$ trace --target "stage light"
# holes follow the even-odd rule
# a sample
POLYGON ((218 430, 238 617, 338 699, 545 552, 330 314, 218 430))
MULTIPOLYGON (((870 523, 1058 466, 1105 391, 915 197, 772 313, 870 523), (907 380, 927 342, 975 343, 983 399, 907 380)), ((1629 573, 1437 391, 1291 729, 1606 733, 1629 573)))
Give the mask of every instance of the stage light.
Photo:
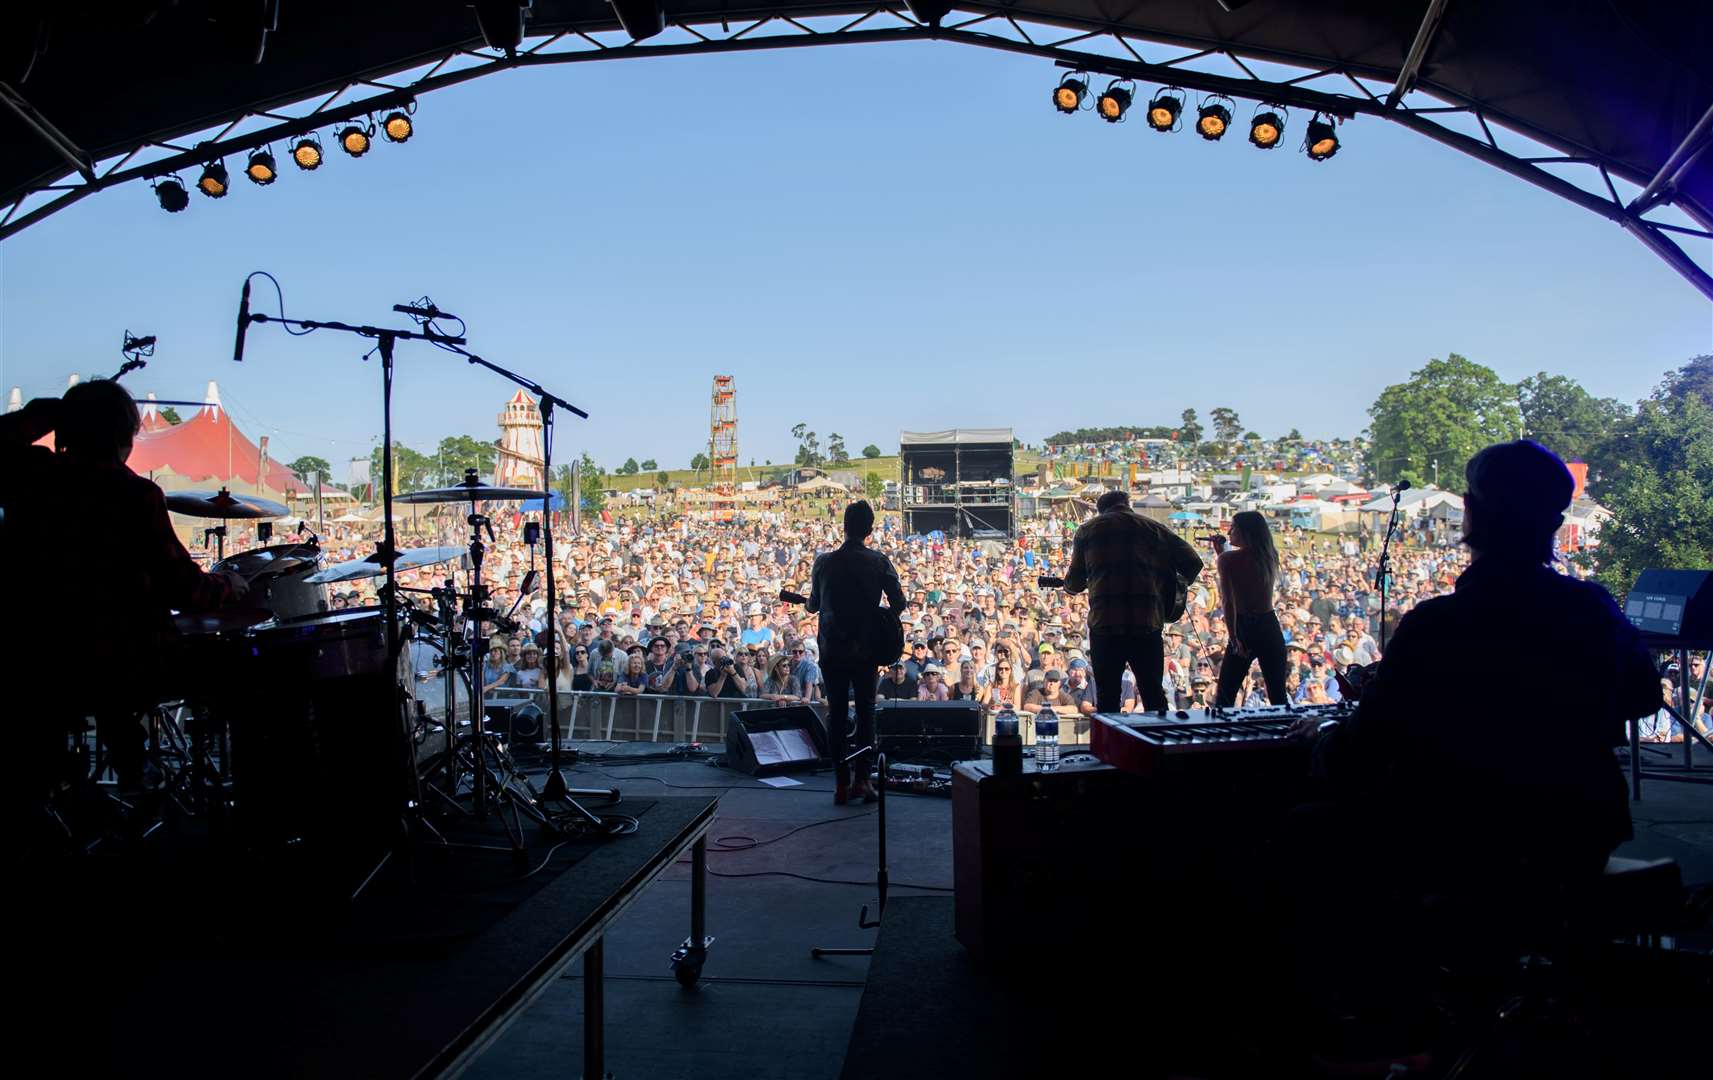
POLYGON ((383 123, 383 131, 390 142, 401 143, 408 141, 414 133, 413 123, 405 111, 395 110, 387 115, 383 123))
POLYGON ((259 150, 250 155, 245 171, 247 176, 259 186, 267 186, 279 178, 273 155, 268 150, 259 150))
POLYGON ((1318 113, 1308 124, 1305 136, 1304 149, 1312 161, 1323 161, 1335 155, 1341 146, 1333 124, 1320 118, 1318 113))
POLYGON ((1273 149, 1281 143, 1285 125, 1280 113, 1268 110, 1252 117, 1249 140, 1255 146, 1262 149, 1273 149))
POLYGON ((1147 112, 1147 119, 1150 127, 1159 132, 1165 133, 1176 129, 1183 107, 1183 99, 1181 94, 1163 90, 1150 102, 1147 112))
POLYGON ((1228 129, 1231 118, 1231 111, 1226 105, 1216 102, 1204 102, 1198 111, 1196 130, 1205 140, 1216 141, 1222 138, 1228 129))
POLYGON ((341 147, 350 157, 360 157, 367 153, 372 145, 372 128, 352 124, 340 130, 338 136, 341 147))
POLYGON ((1133 100, 1133 93, 1114 82, 1097 98, 1096 111, 1101 118, 1110 123, 1116 123, 1122 120, 1133 100))
POLYGON ((301 139, 294 145, 292 156, 294 163, 302 170, 313 171, 323 163, 323 148, 318 138, 312 135, 301 139))
POLYGON ((1078 111, 1087 92, 1087 82, 1067 75, 1053 91, 1053 103, 1061 113, 1072 114, 1078 111))
POLYGON ((228 193, 229 187, 228 173, 223 163, 216 161, 207 164, 202 172, 197 184, 198 188, 205 196, 216 199, 224 197, 228 193))
POLYGON ((165 177, 157 180, 154 186, 155 193, 162 209, 170 213, 176 213, 185 210, 189 203, 188 194, 182 182, 176 177, 165 177))

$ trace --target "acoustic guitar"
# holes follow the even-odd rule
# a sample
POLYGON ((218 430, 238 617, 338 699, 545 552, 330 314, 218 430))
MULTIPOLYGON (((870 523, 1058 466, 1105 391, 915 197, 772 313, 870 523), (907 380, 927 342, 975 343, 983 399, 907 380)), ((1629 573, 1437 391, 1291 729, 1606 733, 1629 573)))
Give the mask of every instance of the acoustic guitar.
MULTIPOLYGON (((867 658, 876 668, 889 665, 903 654, 904 646, 902 625, 899 614, 889 607, 883 607, 876 605, 869 618, 864 642, 867 658)), ((779 594, 779 600, 793 604, 805 604, 808 598, 801 594, 782 589, 779 594)))

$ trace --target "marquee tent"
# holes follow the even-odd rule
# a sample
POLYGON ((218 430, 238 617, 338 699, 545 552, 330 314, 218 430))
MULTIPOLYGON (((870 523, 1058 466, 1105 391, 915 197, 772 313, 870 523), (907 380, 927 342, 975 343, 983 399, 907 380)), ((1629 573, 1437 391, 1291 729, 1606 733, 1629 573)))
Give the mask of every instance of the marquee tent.
POLYGON ((219 402, 218 387, 210 380, 204 400, 211 402, 181 424, 140 431, 127 465, 136 473, 147 476, 166 489, 205 486, 214 480, 229 487, 285 493, 299 490, 304 486, 288 468, 270 459, 263 467, 260 450, 237 428, 219 402))

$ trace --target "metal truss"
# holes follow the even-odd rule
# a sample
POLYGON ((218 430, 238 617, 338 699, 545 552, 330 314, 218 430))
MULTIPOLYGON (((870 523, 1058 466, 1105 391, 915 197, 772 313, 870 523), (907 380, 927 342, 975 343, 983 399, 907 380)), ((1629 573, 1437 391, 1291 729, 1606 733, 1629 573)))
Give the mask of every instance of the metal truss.
POLYGON ((1633 176, 1586 148, 1555 140, 1498 111, 1417 82, 1445 3, 1431 2, 1402 71, 1321 66, 1310 57, 1266 53, 1221 41, 1147 37, 1119 24, 1083 22, 1029 12, 1021 3, 994 5, 962 3, 936 27, 917 18, 905 3, 879 3, 840 15, 803 15, 803 7, 785 4, 737 22, 718 20, 675 25, 657 37, 635 43, 614 27, 568 28, 529 39, 513 56, 485 47, 460 47, 433 60, 350 82, 295 104, 260 103, 201 130, 159 133, 118 159, 93 163, 3 83, 0 98, 74 168, 14 200, 0 215, 0 241, 98 191, 136 180, 149 180, 408 105, 433 91, 502 71, 569 63, 835 45, 941 41, 1042 58, 1062 68, 1320 113, 1342 119, 1364 116, 1386 119, 1507 172, 1622 226, 1713 301, 1713 275, 1682 250, 1674 235, 1713 241, 1713 221, 1688 206, 1679 208, 1692 224, 1675 224, 1650 216, 1671 205, 1677 180, 1713 142, 1713 107, 1654 177, 1633 176), (1294 73, 1270 80, 1256 73, 1262 65, 1285 65, 1294 73), (1637 192, 1626 200, 1619 183, 1637 192))

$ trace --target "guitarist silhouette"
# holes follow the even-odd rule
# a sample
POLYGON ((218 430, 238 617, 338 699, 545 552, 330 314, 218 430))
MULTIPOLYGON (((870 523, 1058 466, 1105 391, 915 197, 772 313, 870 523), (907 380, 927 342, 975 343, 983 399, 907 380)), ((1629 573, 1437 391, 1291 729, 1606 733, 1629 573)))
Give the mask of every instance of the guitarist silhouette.
POLYGON ((847 702, 855 703, 857 747, 871 747, 874 740, 874 700, 878 667, 901 654, 901 629, 898 618, 906 603, 896 570, 885 555, 864 545, 874 525, 874 512, 866 500, 850 504, 844 511, 845 541, 839 548, 816 557, 806 610, 819 616, 818 638, 821 667, 827 695, 826 713, 831 755, 837 764, 835 803, 843 805, 853 793, 873 802, 877 795, 869 779, 867 757, 858 760, 854 785, 846 758, 849 733, 847 702), (891 642, 891 656, 877 656, 877 642, 883 650, 891 642), (877 606, 883 593, 891 609, 877 606))

